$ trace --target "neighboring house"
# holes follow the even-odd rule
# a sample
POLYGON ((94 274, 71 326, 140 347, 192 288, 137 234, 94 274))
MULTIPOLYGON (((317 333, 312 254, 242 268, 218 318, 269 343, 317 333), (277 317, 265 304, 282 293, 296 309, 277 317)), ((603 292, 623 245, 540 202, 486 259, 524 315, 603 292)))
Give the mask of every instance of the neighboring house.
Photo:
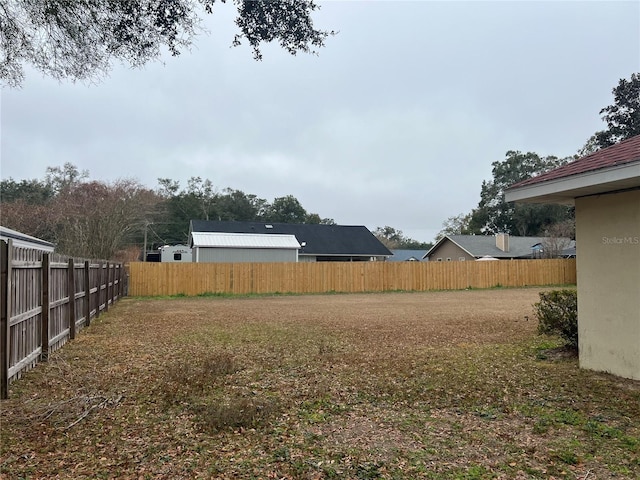
POLYGON ((0 226, 0 240, 3 240, 8 243, 8 240, 11 239, 14 247, 27 248, 38 250, 49 253, 53 253, 55 246, 53 243, 28 235, 6 227, 0 226))
POLYGON ((426 254, 427 250, 398 249, 397 249, 392 249, 391 251, 393 255, 387 259, 392 262, 417 261, 421 261, 426 254))
POLYGON ((190 222, 189 242, 193 250, 193 262, 286 262, 361 261, 384 260, 393 254, 365 227, 357 226, 255 222, 211 221, 194 220, 190 222))
POLYGON ((568 239, 553 239, 554 241, 544 237, 519 237, 506 234, 499 234, 495 236, 475 235, 448 235, 443 237, 424 255, 424 259, 430 261, 471 261, 481 259, 527 259, 544 257, 544 250, 546 245, 563 243, 566 247, 572 246, 574 243, 568 239))
POLYGON ((159 248, 160 262, 192 262, 192 249, 185 245, 165 245, 159 248))
POLYGON ((506 191, 506 200, 527 203, 558 203, 575 205, 576 239, 580 246, 577 261, 579 356, 581 367, 608 372, 624 377, 640 380, 640 136, 636 136, 609 147, 598 151, 557 169, 513 185, 506 191))

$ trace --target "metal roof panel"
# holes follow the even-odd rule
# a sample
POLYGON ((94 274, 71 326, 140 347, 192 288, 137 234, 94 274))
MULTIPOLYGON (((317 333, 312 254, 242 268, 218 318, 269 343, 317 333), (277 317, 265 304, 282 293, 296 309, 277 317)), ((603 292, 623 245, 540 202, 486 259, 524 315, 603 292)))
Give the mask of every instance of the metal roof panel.
POLYGON ((269 248, 292 249, 298 249, 301 247, 294 235, 274 234, 229 233, 219 232, 192 232, 193 247, 237 248, 269 248))

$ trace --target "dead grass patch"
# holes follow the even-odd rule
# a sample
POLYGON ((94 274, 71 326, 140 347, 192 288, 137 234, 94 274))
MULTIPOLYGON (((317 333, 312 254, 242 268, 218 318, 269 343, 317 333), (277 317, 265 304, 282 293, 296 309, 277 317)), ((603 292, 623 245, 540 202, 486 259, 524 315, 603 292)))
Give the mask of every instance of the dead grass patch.
POLYGON ((576 358, 549 358, 548 352, 561 344, 554 338, 537 336, 531 305, 538 300, 538 288, 482 291, 243 298, 209 298, 152 300, 125 299, 58 352, 11 386, 10 399, 0 404, 0 478, 389 478, 428 479, 541 478, 640 478, 640 383, 578 369, 576 358))

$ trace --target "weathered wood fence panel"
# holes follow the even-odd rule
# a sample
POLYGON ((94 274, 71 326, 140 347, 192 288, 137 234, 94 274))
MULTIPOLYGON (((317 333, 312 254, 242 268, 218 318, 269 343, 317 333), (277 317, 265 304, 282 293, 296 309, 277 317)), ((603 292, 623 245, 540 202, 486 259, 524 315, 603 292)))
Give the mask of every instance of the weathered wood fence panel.
POLYGON ((0 293, 0 398, 8 398, 8 384, 39 361, 46 361, 49 354, 61 347, 70 339, 75 338, 76 333, 123 295, 124 267, 120 264, 80 260, 47 253, 34 249, 13 247, 12 240, 0 242, 0 263, 2 278, 0 293))
POLYGON ((429 262, 382 262, 262 263, 152 263, 134 262, 129 264, 129 294, 136 296, 153 296, 185 294, 190 296, 208 293, 231 294, 359 292, 449 290, 453 289, 555 285, 576 283, 576 266, 575 259, 537 260, 429 262))

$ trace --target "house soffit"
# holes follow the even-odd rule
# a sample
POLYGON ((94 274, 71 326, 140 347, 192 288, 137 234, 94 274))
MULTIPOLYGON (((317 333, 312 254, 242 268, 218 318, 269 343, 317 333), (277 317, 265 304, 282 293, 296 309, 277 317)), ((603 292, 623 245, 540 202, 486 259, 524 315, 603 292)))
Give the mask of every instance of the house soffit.
POLYGON ((591 171, 566 177, 555 179, 505 190, 505 200, 527 203, 557 203, 572 204, 575 198, 632 189, 640 187, 640 161, 629 163, 601 170, 591 171))

